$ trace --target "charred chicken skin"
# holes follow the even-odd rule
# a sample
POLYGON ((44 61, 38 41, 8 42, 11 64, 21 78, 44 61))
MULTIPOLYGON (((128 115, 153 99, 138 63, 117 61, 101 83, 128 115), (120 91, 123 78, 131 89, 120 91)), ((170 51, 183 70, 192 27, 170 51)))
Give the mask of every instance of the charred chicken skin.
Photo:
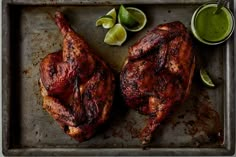
POLYGON ((58 122, 65 132, 65 133, 81 142, 90 138, 94 135, 96 128, 104 123, 108 118, 112 105, 115 85, 114 82, 114 76, 110 68, 100 59, 96 56, 94 54, 82 37, 75 33, 68 24, 60 11, 55 13, 55 21, 61 32, 64 38, 62 51, 52 53, 47 55, 40 63, 40 79, 41 93, 43 97, 43 108, 58 122))
POLYGON ((127 62, 124 66, 120 75, 121 91, 126 104, 130 107, 137 110, 142 114, 149 115, 149 120, 145 127, 142 131, 140 137, 144 145, 150 142, 152 134, 158 126, 168 114, 173 105, 183 103, 189 94, 195 65, 195 58, 192 49, 192 44, 190 36, 183 24, 179 22, 173 22, 171 23, 163 24, 159 25, 151 31, 129 48, 129 53, 127 62))

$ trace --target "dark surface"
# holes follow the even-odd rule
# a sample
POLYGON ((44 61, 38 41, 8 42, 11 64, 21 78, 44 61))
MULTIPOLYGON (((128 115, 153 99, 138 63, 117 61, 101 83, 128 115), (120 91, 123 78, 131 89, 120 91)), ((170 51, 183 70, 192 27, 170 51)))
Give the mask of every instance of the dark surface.
MULTIPOLYGON (((152 5, 152 1, 148 1, 148 5, 131 5, 141 9, 146 13, 148 20, 147 26, 141 32, 135 33, 128 33, 128 38, 122 47, 109 46, 103 43, 104 36, 107 30, 95 26, 95 22, 97 18, 103 15, 114 7, 118 8, 120 6, 111 4, 87 5, 90 4, 96 4, 91 1, 78 6, 57 6, 53 2, 46 5, 18 5, 17 1, 11 2, 15 5, 5 2, 3 4, 3 51, 2 55, 3 75, 2 81, 3 83, 3 104, 3 154, 8 155, 126 155, 228 155, 233 154, 235 145, 234 134, 235 111, 234 88, 235 83, 234 76, 234 60, 233 37, 226 43, 216 46, 206 46, 194 40, 194 47, 197 60, 197 64, 191 92, 189 99, 183 104, 176 107, 156 131, 152 142, 147 150, 143 150, 141 143, 138 137, 147 117, 142 116, 135 111, 128 109, 124 104, 118 88, 117 89, 112 113, 109 121, 91 140, 81 143, 79 143, 63 133, 59 126, 42 108, 42 99, 40 93, 38 84, 39 74, 39 63, 44 56, 61 48, 61 44, 62 38, 57 27, 52 19, 53 14, 57 10, 61 11, 65 14, 75 31, 82 35, 99 56, 100 56, 118 73, 122 66, 127 55, 128 49, 134 42, 155 26, 159 24, 178 20, 184 23, 189 30, 191 16, 195 9, 201 4, 194 4, 194 0, 184 5, 178 4, 158 4, 152 5), (206 88, 202 83, 199 77, 199 68, 203 66, 206 68, 216 85, 215 89, 206 88), (221 135, 217 136, 219 131, 221 131, 221 135)), ((40 0, 37 4, 44 4, 40 0)), ((21 2, 26 4, 26 0, 21 2)), ((34 4, 30 0, 28 3, 34 4)))

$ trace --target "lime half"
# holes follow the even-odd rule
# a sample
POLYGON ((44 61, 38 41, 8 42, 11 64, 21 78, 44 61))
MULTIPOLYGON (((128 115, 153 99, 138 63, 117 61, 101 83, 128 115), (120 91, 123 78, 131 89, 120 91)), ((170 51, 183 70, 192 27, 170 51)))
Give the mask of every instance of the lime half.
POLYGON ((213 82, 205 69, 200 69, 200 75, 201 79, 205 85, 207 85, 209 87, 215 87, 214 83, 213 82))
POLYGON ((114 26, 114 25, 116 21, 116 12, 114 7, 112 10, 111 10, 105 15, 99 18, 96 22, 96 26, 98 26, 102 25, 104 27, 102 28, 108 29, 114 26))
POLYGON ((118 18, 118 22, 122 24, 128 31, 135 32, 142 30, 145 26, 147 22, 147 20, 146 16, 144 12, 137 8, 131 7, 124 8, 124 6, 121 6, 119 10, 118 18))
POLYGON ((104 41, 106 43, 109 45, 114 45, 121 46, 125 41, 127 37, 127 34, 125 29, 121 24, 117 24, 113 26, 106 34, 104 41))

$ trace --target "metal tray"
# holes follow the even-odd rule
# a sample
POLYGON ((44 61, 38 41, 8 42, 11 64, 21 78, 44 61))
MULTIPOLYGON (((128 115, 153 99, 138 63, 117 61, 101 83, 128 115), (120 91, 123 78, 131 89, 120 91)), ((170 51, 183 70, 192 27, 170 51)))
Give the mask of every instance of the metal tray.
MULTIPOLYGON (((194 48, 197 59, 197 66, 190 96, 186 103, 177 106, 157 130, 151 144, 147 149, 143 148, 138 138, 139 132, 148 118, 140 115, 135 111, 128 109, 123 102, 117 89, 113 109, 109 122, 97 132, 95 136, 86 142, 80 143, 72 139, 64 133, 53 119, 42 108, 42 99, 40 95, 38 84, 39 74, 39 63, 44 56, 61 48, 62 37, 52 18, 55 11, 60 10, 65 14, 75 31, 81 34, 98 55, 106 61, 118 73, 127 55, 127 48, 148 31, 158 24, 178 20, 182 22, 189 28, 191 16, 196 8, 207 1, 203 0, 155 0, 114 1, 108 0, 95 1, 89 0, 54 0, 50 1, 42 0, 4 0, 3 5, 3 38, 2 65, 3 69, 2 86, 2 95, 3 151, 3 155, 57 155, 171 155, 231 155, 235 153, 235 80, 235 52, 234 48, 235 34, 226 43, 216 46, 209 46, 203 45, 194 40, 194 48), (138 7, 146 13, 148 20, 147 26, 142 32, 128 34, 128 39, 122 47, 109 46, 103 43, 106 30, 95 26, 96 19, 114 7, 118 8, 120 4, 138 7), (206 67, 217 85, 216 89, 207 89, 198 78, 198 69, 202 66, 206 67), (215 135, 221 130, 221 140, 215 135)), ((229 7, 235 12, 235 4, 232 0, 229 7)))

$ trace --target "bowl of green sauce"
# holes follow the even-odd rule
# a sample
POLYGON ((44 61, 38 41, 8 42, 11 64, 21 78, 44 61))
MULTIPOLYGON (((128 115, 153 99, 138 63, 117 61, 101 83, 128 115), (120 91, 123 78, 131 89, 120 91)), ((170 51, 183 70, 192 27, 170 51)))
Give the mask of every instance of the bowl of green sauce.
POLYGON ((233 13, 227 8, 226 7, 222 7, 220 11, 216 14, 215 12, 217 8, 217 4, 213 3, 209 3, 201 6, 195 11, 192 17, 191 22, 191 29, 194 36, 201 42, 210 45, 216 45, 222 43, 228 39, 232 34, 234 30, 235 24, 233 13))

